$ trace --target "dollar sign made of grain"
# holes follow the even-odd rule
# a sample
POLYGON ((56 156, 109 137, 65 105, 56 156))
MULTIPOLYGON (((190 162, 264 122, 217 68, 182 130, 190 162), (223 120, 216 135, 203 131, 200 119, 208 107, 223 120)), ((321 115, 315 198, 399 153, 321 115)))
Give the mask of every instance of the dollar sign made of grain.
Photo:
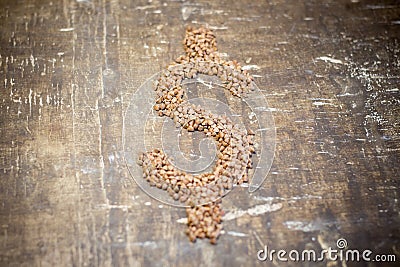
POLYGON ((240 97, 250 90, 252 85, 252 77, 235 61, 226 61, 220 58, 217 50, 215 36, 211 30, 202 27, 197 29, 188 27, 184 41, 185 55, 180 57, 166 69, 162 73, 155 86, 157 97, 154 107, 159 116, 167 116, 189 131, 199 131, 214 138, 217 144, 217 159, 216 164, 211 172, 194 175, 177 169, 163 152, 158 149, 141 154, 138 162, 142 166, 145 178, 151 185, 167 191, 174 200, 179 201, 187 205, 188 226, 187 233, 193 243, 197 238, 209 238, 211 243, 215 243, 222 229, 222 218, 223 212, 220 205, 222 196, 232 189, 233 185, 248 181, 248 170, 252 165, 251 156, 254 152, 253 141, 254 136, 233 122, 226 116, 213 114, 183 99, 185 92, 182 86, 182 80, 195 78, 199 74, 216 75, 233 96, 240 97))

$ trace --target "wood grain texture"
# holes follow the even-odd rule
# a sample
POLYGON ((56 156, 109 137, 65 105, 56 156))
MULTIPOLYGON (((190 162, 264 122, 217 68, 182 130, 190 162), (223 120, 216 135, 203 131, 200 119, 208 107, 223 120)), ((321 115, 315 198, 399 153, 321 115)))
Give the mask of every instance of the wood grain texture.
MULTIPOLYGON (((171 2, 114 0, 3 1, 0 6, 0 266, 274 266, 282 263, 257 261, 257 251, 267 245, 274 249, 314 249, 319 251, 330 246, 335 248, 337 238, 345 238, 353 249, 371 249, 374 253, 395 254, 400 261, 399 159, 400 143, 400 43, 400 6, 397 1, 236 1, 171 2), (184 233, 185 225, 176 222, 185 216, 184 209, 163 205, 141 191, 130 175, 124 162, 122 140, 123 115, 136 89, 152 75, 162 69, 183 52, 181 43, 186 25, 209 25, 216 33, 219 50, 245 65, 254 65, 251 71, 268 101, 274 116, 277 134, 274 164, 262 188, 250 195, 246 188, 238 187, 224 199, 223 208, 228 212, 241 209, 243 215, 225 222, 225 233, 214 247, 205 240, 191 244, 184 233), (246 211, 262 204, 264 213, 252 216, 246 211)), ((343 262, 325 260, 311 265, 324 266, 341 266, 343 262)), ((212 97, 227 99, 222 93, 212 97)))

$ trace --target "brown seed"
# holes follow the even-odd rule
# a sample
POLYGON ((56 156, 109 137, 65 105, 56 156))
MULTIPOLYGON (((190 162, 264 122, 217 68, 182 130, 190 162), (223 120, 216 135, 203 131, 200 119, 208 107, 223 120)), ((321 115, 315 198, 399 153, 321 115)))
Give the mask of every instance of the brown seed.
POLYGON ((168 186, 168 184, 167 183, 163 183, 162 186, 162 187, 163 190, 167 190, 168 186))

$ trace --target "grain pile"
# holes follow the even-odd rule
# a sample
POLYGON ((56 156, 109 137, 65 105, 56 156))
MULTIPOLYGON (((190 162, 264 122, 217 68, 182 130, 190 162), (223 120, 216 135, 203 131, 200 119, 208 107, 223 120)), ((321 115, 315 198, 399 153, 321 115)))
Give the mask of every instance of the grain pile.
POLYGON ((214 138, 217 143, 217 163, 211 172, 195 175, 184 172, 176 168, 170 163, 170 159, 161 151, 157 149, 140 155, 138 163, 143 169, 143 177, 148 181, 150 185, 167 191, 172 198, 187 205, 188 228, 186 233, 193 242, 198 238, 209 238, 211 243, 215 244, 222 228, 222 219, 221 198, 235 185, 248 181, 248 169, 252 167, 251 156, 254 152, 253 141, 254 136, 234 123, 228 117, 212 114, 200 107, 189 103, 183 99, 185 92, 182 86, 182 80, 194 78, 199 74, 214 75, 218 76, 223 83, 225 88, 230 91, 232 95, 239 97, 244 95, 251 89, 252 77, 235 61, 226 61, 220 58, 217 49, 215 36, 213 32, 206 28, 195 29, 188 27, 186 31, 186 36, 183 42, 186 54, 180 57, 162 73, 155 86, 157 97, 154 108, 160 116, 168 116, 177 124, 190 131, 200 131, 214 138))

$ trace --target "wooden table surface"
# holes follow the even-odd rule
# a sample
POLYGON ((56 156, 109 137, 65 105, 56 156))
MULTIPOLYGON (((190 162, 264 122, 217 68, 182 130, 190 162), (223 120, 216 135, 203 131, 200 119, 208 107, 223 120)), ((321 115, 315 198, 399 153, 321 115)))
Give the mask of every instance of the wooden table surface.
MULTIPOLYGON (((2 1, 0 7, 0 266, 281 266, 282 261, 260 262, 256 253, 266 245, 271 249, 299 250, 336 248, 338 238, 345 238, 350 249, 371 250, 374 254, 394 254, 400 260, 399 158, 400 143, 400 5, 398 1, 329 0, 297 1, 201 1, 55 0, 2 1), (246 187, 237 187, 223 199, 223 208, 234 217, 224 222, 224 233, 215 246, 204 239, 191 244, 184 232, 186 226, 178 221, 186 216, 184 209, 163 204, 143 192, 130 174, 125 162, 122 134, 124 114, 140 85, 183 53, 182 42, 187 25, 207 25, 215 31, 220 53, 247 66, 267 101, 276 125, 275 157, 266 181, 258 191, 249 195, 246 187)), ((286 265, 349 266, 367 264, 326 259, 320 262, 290 262, 286 265)))

